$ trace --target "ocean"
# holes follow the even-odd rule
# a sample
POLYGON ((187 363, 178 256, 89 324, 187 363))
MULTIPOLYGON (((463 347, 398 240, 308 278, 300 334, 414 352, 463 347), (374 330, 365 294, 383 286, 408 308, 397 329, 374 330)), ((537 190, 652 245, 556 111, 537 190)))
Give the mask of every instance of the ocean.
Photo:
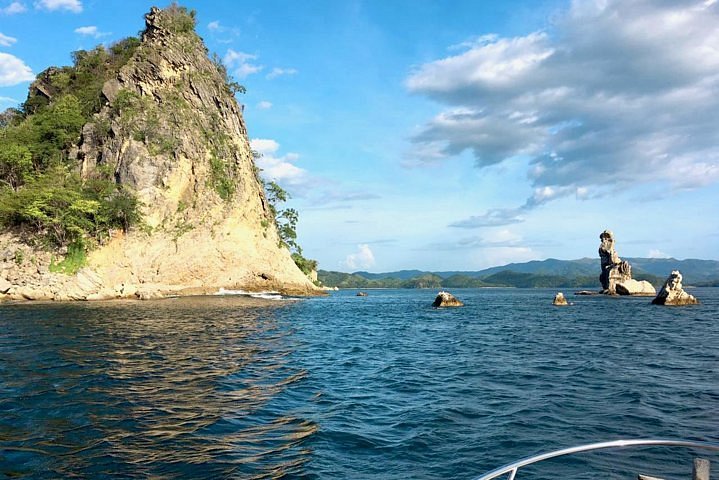
MULTIPOLYGON (((162 300, 59 304, 17 304, 0 306, 0 478, 67 478, 170 479, 175 478, 470 479, 520 458, 570 446, 626 438, 669 438, 719 443, 719 288, 691 288, 702 304, 688 307, 653 307, 649 298, 616 298, 565 294, 573 306, 552 307, 553 289, 452 289, 467 306, 455 309, 431 309, 436 290, 368 290, 367 297, 358 297, 355 290, 332 292, 328 297, 299 299, 228 296, 175 298, 162 300)), ((719 468, 717 453, 660 447, 590 453, 551 460, 520 471, 517 478, 634 479, 638 473, 665 478, 691 478, 692 458, 702 455, 719 468)))

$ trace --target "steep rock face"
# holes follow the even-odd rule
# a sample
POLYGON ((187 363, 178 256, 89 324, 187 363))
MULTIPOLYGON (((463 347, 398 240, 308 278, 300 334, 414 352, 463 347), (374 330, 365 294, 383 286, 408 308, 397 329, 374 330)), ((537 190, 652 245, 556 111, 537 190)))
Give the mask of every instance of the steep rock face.
POLYGON ((652 302, 653 304, 678 306, 685 305, 699 304, 699 302, 693 295, 689 294, 683 290, 682 282, 683 278, 681 274, 678 270, 674 270, 668 277, 660 291, 652 302))
POLYGON ((309 294, 319 291, 294 264, 287 249, 279 247, 279 238, 258 176, 241 111, 222 66, 209 58, 202 41, 170 7, 162 11, 154 7, 146 16, 146 26, 141 43, 128 63, 101 90, 108 101, 92 122, 84 126, 77 156, 80 170, 85 176, 97 168, 111 169, 117 181, 131 188, 143 204, 144 227, 127 233, 114 232, 109 241, 91 252, 84 276, 41 275, 34 283, 43 287, 32 291, 18 284, 5 294, 10 298, 65 299, 78 285, 87 286, 87 275, 92 277, 92 288, 82 290, 81 298, 148 297, 170 293, 211 293, 220 288, 254 290, 277 290, 288 293, 309 294))
POLYGON ((613 295, 627 295, 650 296, 655 295, 656 291, 650 282, 632 279, 631 270, 631 266, 628 261, 621 259, 615 249, 613 233, 609 230, 605 230, 600 235, 600 245, 598 251, 601 263, 601 269, 600 280, 602 287, 602 293, 613 295))

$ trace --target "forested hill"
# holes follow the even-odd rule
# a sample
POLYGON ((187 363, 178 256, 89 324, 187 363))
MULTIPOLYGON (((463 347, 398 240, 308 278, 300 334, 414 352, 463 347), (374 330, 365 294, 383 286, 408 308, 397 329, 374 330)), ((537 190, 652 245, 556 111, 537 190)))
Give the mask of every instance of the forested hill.
MULTIPOLYGON (((352 273, 335 272, 319 270, 319 280, 326 286, 344 288, 425 288, 502 287, 535 288, 599 288, 599 259, 583 258, 575 260, 565 260, 551 259, 509 264, 476 271, 444 271, 432 272, 417 270, 404 270, 395 272, 379 273, 358 272, 352 273)), ((660 286, 670 272, 677 269, 681 271, 687 285, 702 286, 719 285, 719 261, 693 259, 679 260, 671 258, 658 259, 652 258, 627 258, 633 268, 633 276, 640 280, 647 280, 656 286, 660 286)))

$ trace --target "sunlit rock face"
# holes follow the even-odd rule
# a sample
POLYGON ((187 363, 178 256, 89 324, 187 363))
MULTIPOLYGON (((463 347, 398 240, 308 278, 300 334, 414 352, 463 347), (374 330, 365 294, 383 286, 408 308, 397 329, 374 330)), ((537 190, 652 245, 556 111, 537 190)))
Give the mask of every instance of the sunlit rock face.
POLYGON ((437 308, 444 307, 460 307, 465 305, 449 292, 442 291, 438 293, 438 294, 433 303, 433 307, 437 308))
POLYGON ((562 292, 558 292, 555 296, 553 300, 553 305, 558 306, 564 306, 568 305, 568 303, 563 293, 562 292))
POLYGON ((699 304, 698 300, 692 295, 683 290, 682 282, 683 278, 681 274, 678 270, 671 271, 671 273, 657 295, 652 302, 652 304, 677 306, 699 304))
MULTIPOLYGON (((27 271, 9 272, 18 268, 10 261, 5 279, 14 285, 0 294, 6 298, 67 300, 127 297, 148 298, 171 294, 209 294, 224 288, 230 290, 272 290, 294 294, 313 294, 319 291, 294 263, 287 248, 281 247, 273 213, 266 199, 251 150, 241 108, 234 97, 238 86, 230 83, 220 61, 211 59, 201 38, 194 32, 194 19, 185 10, 174 5, 162 10, 153 7, 145 17, 146 29, 142 32, 140 44, 115 77, 107 81, 102 89, 105 104, 83 130, 76 154, 79 170, 85 177, 99 167, 113 172, 116 181, 135 193, 142 204, 143 227, 127 232, 113 232, 107 242, 90 252, 86 269, 76 276, 54 274, 27 262, 27 271)), ((0 250, 17 249, 12 238, 0 237, 0 250)), ((41 253, 27 252, 26 259, 45 260, 41 253)))
POLYGON ((621 259, 615 249, 615 242, 613 234, 610 230, 605 230, 600 235, 600 245, 598 250, 601 263, 600 281, 602 286, 602 293, 613 295, 628 295, 651 296, 656 295, 656 290, 649 282, 632 279, 631 270, 631 265, 625 260, 621 259))

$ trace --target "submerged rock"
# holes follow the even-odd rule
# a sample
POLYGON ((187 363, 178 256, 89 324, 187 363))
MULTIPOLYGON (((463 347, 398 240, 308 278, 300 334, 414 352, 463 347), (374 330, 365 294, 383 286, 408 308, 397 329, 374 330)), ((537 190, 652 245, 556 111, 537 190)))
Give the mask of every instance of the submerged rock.
POLYGON ((440 291, 434 301, 432 306, 436 308, 443 307, 460 307, 465 305, 461 301, 448 292, 440 291))
POLYGON ((673 270, 657 295, 651 303, 659 305, 669 305, 676 306, 698 304, 698 300, 693 295, 689 294, 683 290, 682 283, 683 278, 681 274, 678 270, 673 270))
POLYGON ((558 292, 555 296, 553 300, 553 305, 560 306, 565 306, 569 305, 563 293, 562 292, 558 292))

